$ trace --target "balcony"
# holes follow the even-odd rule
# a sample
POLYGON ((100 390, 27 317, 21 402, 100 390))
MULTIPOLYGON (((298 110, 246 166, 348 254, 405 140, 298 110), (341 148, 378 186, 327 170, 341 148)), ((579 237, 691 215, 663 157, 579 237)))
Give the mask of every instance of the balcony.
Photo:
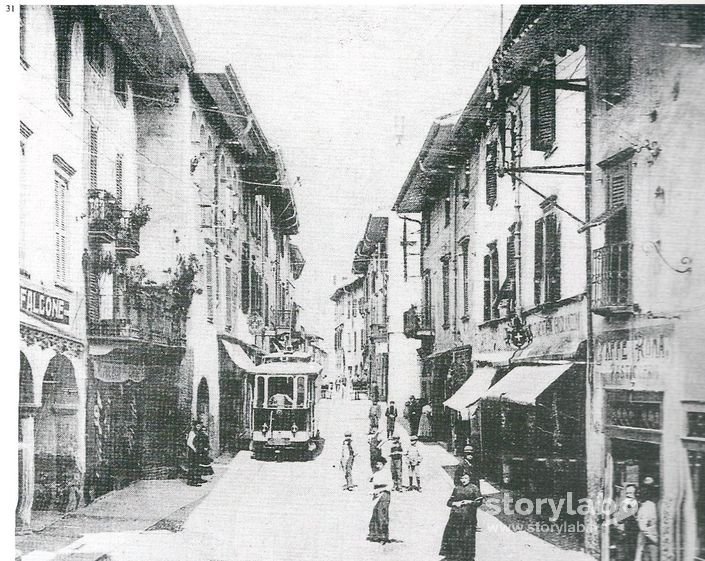
POLYGON ((132 226, 129 212, 124 212, 120 220, 117 232, 115 249, 117 254, 128 258, 132 258, 138 256, 140 252, 139 237, 139 230, 132 226))
POLYGON ((139 293, 121 297, 122 309, 117 311, 118 318, 97 320, 89 323, 88 330, 89 338, 94 341, 128 342, 145 345, 153 345, 169 347, 185 347, 185 319, 175 314, 171 298, 162 287, 142 287, 139 293))
POLYGON ((92 189, 88 191, 88 229, 90 240, 100 243, 110 243, 115 241, 121 217, 121 212, 116 199, 112 194, 106 191, 97 189, 92 189))
POLYGON ((270 312, 270 323, 279 335, 284 332, 291 332, 295 330, 297 319, 297 314, 294 308, 288 309, 272 309, 270 312))
POLYGON ((593 266, 591 287, 592 291, 592 301, 593 312, 602 315, 613 315, 633 313, 634 309, 632 290, 632 245, 629 241, 613 244, 609 244, 599 249, 593 250, 593 266))
POLYGON ((387 336, 387 325, 378 323, 371 323, 369 329, 369 337, 374 339, 379 338, 383 338, 387 336))
POLYGON ((416 306, 411 306, 410 309, 404 312, 404 333, 407 338, 421 339, 432 338, 434 334, 431 328, 430 313, 428 318, 422 314, 420 315, 416 306))

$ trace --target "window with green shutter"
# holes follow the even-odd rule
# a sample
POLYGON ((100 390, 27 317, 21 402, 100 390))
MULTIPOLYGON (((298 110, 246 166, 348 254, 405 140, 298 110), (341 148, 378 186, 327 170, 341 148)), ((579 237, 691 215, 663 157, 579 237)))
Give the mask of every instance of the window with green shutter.
POLYGON ((487 144, 486 151, 486 204, 491 207, 493 207, 497 199, 497 142, 494 141, 487 144))

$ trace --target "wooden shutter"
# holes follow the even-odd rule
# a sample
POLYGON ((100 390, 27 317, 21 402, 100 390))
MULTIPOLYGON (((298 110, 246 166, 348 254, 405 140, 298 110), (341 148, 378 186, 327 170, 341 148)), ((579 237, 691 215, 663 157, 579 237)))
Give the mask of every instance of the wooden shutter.
POLYGON ((534 252, 534 303, 539 305, 542 301, 544 270, 544 219, 540 218, 535 223, 534 252))
POLYGON ((249 313, 249 295, 250 291, 249 266, 249 248, 246 243, 242 245, 241 267, 241 305, 244 313, 249 313))
POLYGON ((207 318, 211 320, 213 319, 214 302, 213 295, 213 264, 211 250, 207 248, 205 253, 206 283, 207 307, 207 318))
POLYGON ((516 300, 515 273, 515 265, 514 236, 510 235, 507 239, 506 245, 507 265, 507 295, 513 304, 516 300))
POLYGON ((498 317, 498 307, 496 304, 497 297, 499 293, 500 286, 499 273, 499 256, 496 246, 491 253, 491 275, 492 279, 491 294, 492 316, 494 318, 498 317))
POLYGON ((484 301, 483 316, 485 321, 491 319, 491 312, 492 306, 491 297, 491 259, 490 255, 484 255, 484 301))
POLYGON ((90 185, 91 189, 98 189, 98 126, 91 122, 90 128, 89 149, 89 163, 90 185))
POLYGON ((497 142, 495 141, 487 144, 486 163, 486 204, 489 206, 494 206, 497 196, 497 174, 496 170, 497 150, 497 142))
POLYGON ((66 180, 57 173, 55 177, 55 267, 56 279, 63 283, 66 279, 66 221, 65 217, 66 187, 66 180))
MULTIPOLYGON (((531 89, 531 150, 547 151, 552 147, 555 137, 556 104, 555 99, 555 87, 551 84, 536 82, 531 89)), ((543 81, 555 81, 555 63, 541 67, 536 75, 537 79, 543 81)))
POLYGON ((561 256, 560 247, 561 243, 559 225, 556 214, 549 214, 545 217, 546 253, 546 301, 556 301, 560 299, 561 287, 561 281, 560 277, 561 273, 561 256))
POLYGON ((627 165, 620 165, 611 170, 610 169, 608 180, 608 204, 609 208, 614 208, 626 204, 627 200, 628 170, 627 165))
POLYGON ((116 191, 116 195, 118 206, 122 207, 123 191, 123 154, 120 153, 116 154, 115 169, 116 191))
POLYGON ((466 241, 463 245, 463 251, 462 255, 463 259, 463 314, 466 318, 469 313, 469 269, 468 271, 469 263, 469 242, 466 241))
POLYGON ((449 326, 450 306, 450 296, 449 292, 450 288, 449 269, 449 261, 444 258, 442 266, 443 297, 443 320, 444 326, 449 326))

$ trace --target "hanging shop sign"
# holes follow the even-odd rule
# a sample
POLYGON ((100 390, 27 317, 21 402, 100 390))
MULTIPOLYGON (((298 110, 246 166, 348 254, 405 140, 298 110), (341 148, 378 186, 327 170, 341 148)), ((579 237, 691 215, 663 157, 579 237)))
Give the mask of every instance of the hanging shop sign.
POLYGON ((63 299, 46 294, 26 287, 20 286, 20 310, 56 323, 69 324, 69 302, 63 299))
POLYGON ((659 326, 647 327, 610 331, 596 335, 594 349, 595 375, 599 376, 605 388, 614 388, 661 391, 664 387, 665 374, 671 363, 673 326, 669 324, 659 326))

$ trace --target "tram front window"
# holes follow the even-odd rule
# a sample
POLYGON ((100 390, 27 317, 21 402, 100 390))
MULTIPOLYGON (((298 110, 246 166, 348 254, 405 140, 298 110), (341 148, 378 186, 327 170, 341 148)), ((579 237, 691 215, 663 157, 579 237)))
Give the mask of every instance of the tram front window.
POLYGON ((293 377, 270 377, 268 381, 268 407, 292 407, 294 403, 294 384, 293 377))
POLYGON ((298 432, 306 429, 306 416, 304 411, 295 411, 280 411, 272 416, 272 430, 277 431, 290 431, 292 426, 296 425, 298 432))

